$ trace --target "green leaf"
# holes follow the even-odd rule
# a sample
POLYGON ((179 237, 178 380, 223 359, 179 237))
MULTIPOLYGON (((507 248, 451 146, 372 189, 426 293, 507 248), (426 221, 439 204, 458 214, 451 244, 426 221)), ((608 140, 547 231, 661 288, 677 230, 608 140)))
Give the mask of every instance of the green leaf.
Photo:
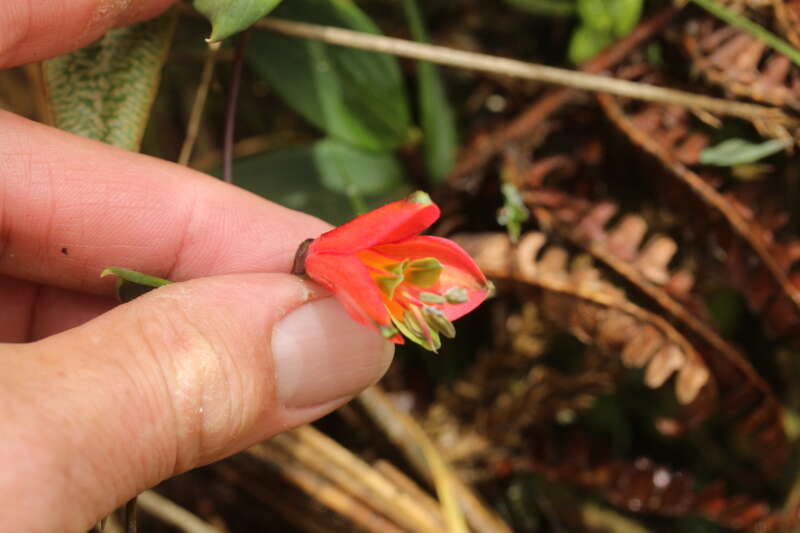
POLYGON ((509 237, 512 242, 517 242, 520 236, 522 224, 529 219, 530 214, 521 197, 517 188, 512 183, 504 183, 501 188, 504 199, 504 204, 502 208, 498 210, 497 220, 500 225, 506 227, 509 237))
POLYGON ((138 151, 160 80, 160 74, 172 40, 175 18, 175 10, 151 21, 112 30, 90 45, 74 52, 45 61, 42 67, 47 94, 54 125, 64 130, 133 151, 138 151))
POLYGON ((643 0, 614 0, 609 7, 612 11, 613 29, 615 36, 619 38, 624 36, 634 29, 640 20, 643 6, 643 0))
POLYGON ((758 143, 752 143, 740 138, 726 140, 716 145, 704 149, 700 156, 700 162, 703 164, 721 166, 734 166, 752 163, 781 151, 792 143, 791 141, 773 139, 758 143))
POLYGON ((577 0, 577 10, 583 26, 587 26, 600 31, 607 31, 618 37, 622 37, 631 31, 639 21, 643 5, 642 0, 577 0))
POLYGON ((609 45, 616 39, 625 36, 638 24, 643 6, 643 0, 577 0, 577 10, 581 23, 572 34, 568 51, 568 59, 574 63, 578 64, 590 59, 609 45))
POLYGON ((208 41, 213 42, 225 39, 247 28, 274 9, 282 0, 193 0, 193 6, 207 17, 212 25, 212 31, 208 41))
MULTIPOLYGON (((286 37, 268 32, 258 32, 253 35, 248 51, 248 60, 256 72, 269 83, 290 106, 330 136, 367 149, 380 150, 395 149, 409 139, 410 121, 409 110, 402 77, 397 61, 388 55, 328 45, 320 42, 286 37)), ((277 17, 318 24, 342 27, 373 34, 380 33, 374 23, 352 3, 342 0, 293 0, 282 3, 273 13, 277 17)))
POLYGON ((577 0, 577 9, 578 15, 582 22, 582 26, 591 28, 598 31, 610 31, 614 24, 613 11, 609 5, 617 0, 577 0))
POLYGON ((400 165, 392 154, 363 150, 333 139, 326 139, 313 145, 284 148, 237 160, 234 167, 235 180, 237 185, 287 207, 311 214, 334 224, 340 224, 351 219, 356 212, 379 206, 389 201, 403 197, 410 191, 404 181, 400 165))
POLYGON ((171 281, 124 268, 118 267, 108 267, 101 273, 101 277, 112 275, 117 276, 115 291, 115 295, 120 302, 125 303, 130 301, 138 297, 159 287, 172 283, 171 281))
POLYGON ((590 59, 613 42, 613 37, 610 32, 586 26, 579 26, 573 33, 570 40, 568 51, 568 59, 575 64, 580 64, 590 59))
MULTIPOLYGON (((423 134, 423 146, 426 166, 431 176, 437 181, 443 180, 455 165, 458 144, 455 118, 438 68, 429 62, 419 61, 417 67, 419 108, 423 134)), ((430 42, 418 7, 415 0, 405 0, 404 5, 412 36, 418 42, 430 42)))
POLYGON ((328 139, 317 142, 313 147, 313 154, 322 184, 329 190, 343 194, 364 196, 382 194, 404 181, 402 167, 391 153, 364 150, 334 139, 328 139))
POLYGON ((576 12, 576 4, 574 0, 506 0, 507 3, 517 8, 528 12, 545 16, 561 17, 570 16, 576 12))

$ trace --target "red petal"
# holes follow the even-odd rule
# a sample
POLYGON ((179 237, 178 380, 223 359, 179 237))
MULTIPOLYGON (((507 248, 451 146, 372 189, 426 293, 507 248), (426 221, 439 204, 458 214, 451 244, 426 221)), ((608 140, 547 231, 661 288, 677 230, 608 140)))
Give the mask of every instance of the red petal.
POLYGON ((314 255, 310 254, 305 261, 306 271, 310 278, 332 291, 341 304, 355 321, 376 329, 376 324, 384 326, 391 326, 391 319, 382 299, 380 290, 370 276, 365 265, 354 256, 338 255, 314 255))
POLYGON ((420 236, 406 239, 401 242, 390 244, 381 244, 374 247, 375 252, 400 260, 433 257, 437 259, 444 265, 454 268, 467 274, 470 279, 475 280, 474 283, 482 286, 486 285, 487 280, 475 262, 464 249, 454 242, 445 238, 429 236, 420 236))
POLYGON ((439 217, 440 211, 435 204, 405 199, 391 203, 360 216, 347 223, 321 235, 309 246, 309 256, 320 253, 331 254, 350 254, 377 244, 396 242, 416 235, 427 228, 439 217))
POLYGON ((489 293, 486 278, 472 258, 458 245, 452 241, 444 238, 427 236, 418 236, 398 243, 375 246, 373 250, 378 253, 394 258, 398 261, 408 258, 413 260, 418 258, 433 257, 439 260, 444 267, 440 278, 435 287, 430 288, 430 292, 443 292, 448 288, 456 286, 466 288, 468 295, 468 300, 462 304, 444 304, 442 308, 447 318, 452 321, 470 312, 486 299, 489 293))

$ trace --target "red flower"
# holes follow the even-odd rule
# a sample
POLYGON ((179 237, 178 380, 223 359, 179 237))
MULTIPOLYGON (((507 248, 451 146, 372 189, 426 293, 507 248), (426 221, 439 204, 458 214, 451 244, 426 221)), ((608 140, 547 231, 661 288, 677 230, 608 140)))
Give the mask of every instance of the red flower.
POLYGON ((427 194, 417 192, 403 200, 394 202, 367 213, 306 243, 298 251, 295 272, 304 272, 312 279, 331 290, 352 317, 360 323, 377 329, 388 339, 397 344, 405 342, 400 334, 435 352, 441 345, 440 334, 453 338, 455 330, 451 322, 476 308, 489 294, 491 285, 474 262, 462 248, 448 239, 418 235, 439 217, 440 211, 427 194))

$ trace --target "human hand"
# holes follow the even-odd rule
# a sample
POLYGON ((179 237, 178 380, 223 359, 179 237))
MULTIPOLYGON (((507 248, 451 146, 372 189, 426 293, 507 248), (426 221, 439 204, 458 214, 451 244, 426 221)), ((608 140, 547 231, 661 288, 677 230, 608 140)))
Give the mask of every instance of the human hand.
MULTIPOLYGON (((392 347, 379 334, 353 322, 332 298, 314 285, 288 274, 297 244, 328 229, 320 220, 283 208, 191 170, 66 134, 0 111, 0 343, 0 442, 0 531, 82 531, 130 497, 172 475, 221 458, 276 433, 322 416, 380 377, 391 361, 392 347), (98 276, 109 265, 119 265, 186 283, 171 284, 117 308, 111 298, 114 280, 98 276)), ((0 2, 0 69, 41 59, 87 44, 111 26, 153 16, 170 4, 169 0, 50 0, 0 2)))

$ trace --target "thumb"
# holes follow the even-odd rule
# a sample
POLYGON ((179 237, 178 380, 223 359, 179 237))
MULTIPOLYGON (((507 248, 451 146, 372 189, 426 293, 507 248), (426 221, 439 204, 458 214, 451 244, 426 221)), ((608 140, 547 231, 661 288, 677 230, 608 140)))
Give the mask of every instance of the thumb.
POLYGON ((0 345, 0 352, 19 352, 0 358, 0 362, 15 361, 8 371, 0 371, 0 433, 15 436, 0 443, 0 493, 16 495, 12 498, 0 498, 0 531, 12 525, 27 531, 85 531, 93 522, 142 490, 170 476, 229 455, 267 437, 324 415, 382 376, 390 361, 394 348, 376 333, 350 319, 334 299, 320 296, 318 288, 294 276, 282 274, 251 274, 214 277, 166 286, 119 307, 82 326, 31 345, 0 345))

